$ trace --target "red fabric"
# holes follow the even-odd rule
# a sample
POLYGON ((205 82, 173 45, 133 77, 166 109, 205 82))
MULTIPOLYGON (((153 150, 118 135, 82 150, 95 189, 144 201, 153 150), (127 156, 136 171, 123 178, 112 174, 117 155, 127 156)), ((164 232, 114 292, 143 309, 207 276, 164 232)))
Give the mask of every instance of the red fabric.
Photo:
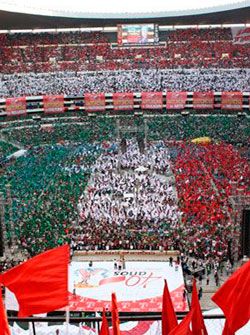
POLYGON ((62 113, 64 112, 64 96, 62 95, 50 95, 46 96, 43 96, 43 102, 44 110, 45 114, 49 114, 62 113))
POLYGON ((242 110, 243 98, 242 92, 222 92, 221 99, 221 109, 228 110, 242 110))
POLYGON ((167 281, 165 280, 164 290, 163 294, 162 309, 162 335, 168 335, 170 331, 172 331, 178 324, 175 312, 173 306, 170 294, 168 288, 167 281))
POLYGON ((103 307, 102 322, 102 323, 99 335, 109 335, 109 328, 108 323, 105 312, 105 310, 103 307))
POLYGON ((117 303, 117 301, 115 293, 112 293, 112 308, 111 306, 112 319, 113 335, 120 335, 119 318, 117 303))
POLYGON ((213 109, 214 107, 214 93, 212 92, 194 92, 193 95, 193 108, 196 109, 213 109))
POLYGON ((22 317, 26 317, 33 314, 46 313, 63 307, 68 305, 68 274, 69 252, 69 245, 65 245, 45 252, 9 270, 1 275, 1 282, 10 290, 15 294, 19 304, 19 311, 18 316, 22 317))
POLYGON ((181 109, 185 108, 186 101, 187 97, 187 92, 185 92, 179 91, 181 92, 167 92, 166 99, 166 108, 169 109, 181 109))
POLYGON ((192 329, 193 335, 208 335, 202 314, 198 297, 196 284, 196 280, 194 278, 193 282, 192 297, 191 310, 193 311, 192 322, 192 329))
POLYGON ((162 109, 163 107, 163 96, 162 92, 142 92, 141 95, 141 108, 144 109, 162 109))
POLYGON ((103 93, 98 93, 94 94, 90 93, 85 93, 84 96, 84 100, 85 110, 89 112, 94 111, 105 111, 105 94, 103 93))
POLYGON ((1 289, 2 289, 0 284, 0 335, 11 335, 11 334, 8 323, 7 318, 6 312, 3 303, 1 289))
POLYGON ((114 110, 132 110, 134 107, 134 97, 133 93, 113 93, 113 102, 114 110))
POLYGON ((228 325, 226 321, 224 327, 222 334, 223 335, 235 335, 235 333, 230 331, 228 327, 228 325))
POLYGON ((177 327, 168 334, 171 335, 192 335, 192 332, 190 330, 190 325, 193 315, 193 311, 191 310, 177 327))
POLYGON ((221 287, 212 297, 212 299, 223 311, 226 318, 227 323, 230 334, 232 334, 245 325, 249 321, 250 317, 250 261, 249 261, 237 270, 221 287))
POLYGON ((6 110, 7 116, 17 116, 24 115, 27 113, 26 108, 26 97, 20 97, 16 98, 7 98, 6 101, 6 110))

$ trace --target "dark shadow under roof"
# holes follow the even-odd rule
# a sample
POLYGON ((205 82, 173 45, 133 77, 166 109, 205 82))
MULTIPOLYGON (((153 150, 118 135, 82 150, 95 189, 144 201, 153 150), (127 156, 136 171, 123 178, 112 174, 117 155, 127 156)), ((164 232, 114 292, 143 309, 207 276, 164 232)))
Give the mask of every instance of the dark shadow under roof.
POLYGON ((100 27, 107 26, 114 26, 120 23, 145 23, 143 22, 157 23, 163 25, 184 25, 207 24, 227 24, 250 23, 250 5, 248 7, 203 14, 173 17, 169 17, 136 19, 102 19, 80 18, 74 18, 38 15, 18 13, 4 11, 0 11, 0 30, 21 29, 35 29, 58 28, 67 28, 90 27, 96 26, 100 27))

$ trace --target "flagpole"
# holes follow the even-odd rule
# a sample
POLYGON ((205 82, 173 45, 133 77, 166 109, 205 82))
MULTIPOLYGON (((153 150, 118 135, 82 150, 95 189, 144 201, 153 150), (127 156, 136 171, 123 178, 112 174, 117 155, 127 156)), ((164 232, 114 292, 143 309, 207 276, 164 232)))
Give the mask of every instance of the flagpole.
POLYGON ((32 321, 32 325, 33 335, 37 335, 36 334, 35 324, 34 321, 32 321))
MULTIPOLYGON (((98 335, 99 332, 98 327, 98 321, 96 321, 95 324, 95 331, 96 335, 98 335)), ((95 314, 96 319, 98 315, 96 311, 95 314)))
POLYGON ((66 309, 66 335, 69 335, 69 321, 70 317, 69 306, 67 306, 66 309))

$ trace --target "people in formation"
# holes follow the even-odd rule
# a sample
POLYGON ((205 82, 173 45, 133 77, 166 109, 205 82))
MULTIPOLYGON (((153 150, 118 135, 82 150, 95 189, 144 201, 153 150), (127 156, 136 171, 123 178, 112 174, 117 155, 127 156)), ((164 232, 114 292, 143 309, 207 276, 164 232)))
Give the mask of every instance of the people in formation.
POLYGON ((23 96, 55 95, 60 94, 72 96, 81 96, 87 92, 99 93, 103 92, 107 93, 122 92, 164 91, 185 91, 189 92, 200 91, 212 91, 216 92, 229 91, 235 91, 250 92, 250 79, 247 69, 224 69, 217 67, 216 68, 202 69, 197 68, 191 69, 136 69, 129 71, 122 70, 116 71, 104 71, 100 73, 76 72, 69 71, 48 73, 30 73, 0 74, 0 98, 23 96))

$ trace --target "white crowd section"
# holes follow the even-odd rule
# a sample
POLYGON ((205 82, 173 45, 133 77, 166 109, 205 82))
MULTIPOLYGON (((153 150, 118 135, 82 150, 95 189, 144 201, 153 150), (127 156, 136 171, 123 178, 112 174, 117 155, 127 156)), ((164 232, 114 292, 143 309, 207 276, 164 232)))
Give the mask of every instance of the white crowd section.
POLYGON ((177 205, 177 198, 173 178, 166 178, 171 175, 170 156, 166 147, 158 144, 152 146, 142 155, 136 142, 129 142, 126 153, 108 152, 104 152, 97 160, 93 168, 93 175, 88 190, 79 202, 78 207, 80 215, 80 221, 91 219, 97 222, 105 221, 108 224, 115 222, 117 226, 125 226, 138 219, 143 223, 147 223, 152 222, 152 226, 164 220, 168 221, 173 228, 180 222, 181 214, 177 205))

